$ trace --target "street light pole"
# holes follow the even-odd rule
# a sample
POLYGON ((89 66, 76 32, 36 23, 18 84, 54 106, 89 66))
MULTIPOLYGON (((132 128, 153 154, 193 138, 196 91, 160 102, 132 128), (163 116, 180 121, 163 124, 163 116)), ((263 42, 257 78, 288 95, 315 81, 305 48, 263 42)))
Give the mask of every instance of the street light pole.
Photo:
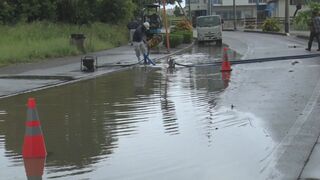
POLYGON ((289 33, 289 0, 285 0, 285 33, 289 33))
POLYGON ((170 44, 169 39, 168 24, 167 20, 166 7, 165 9, 166 4, 166 0, 162 0, 163 8, 164 23, 165 27, 166 36, 167 52, 170 52, 170 44))
POLYGON ((233 19, 234 23, 234 30, 236 30, 237 29, 236 24, 236 7, 235 0, 233 0, 233 11, 234 21, 233 19))

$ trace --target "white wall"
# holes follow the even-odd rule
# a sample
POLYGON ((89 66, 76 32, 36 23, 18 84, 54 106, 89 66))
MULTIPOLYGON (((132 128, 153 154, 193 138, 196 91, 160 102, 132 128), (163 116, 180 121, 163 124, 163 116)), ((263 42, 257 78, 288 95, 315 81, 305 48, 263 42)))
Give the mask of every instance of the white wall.
MULTIPOLYGON (((191 10, 207 10, 208 8, 208 0, 201 0, 193 1, 191 0, 191 10), (198 3, 193 3, 196 2, 198 3)), ((187 8, 187 5, 186 6, 187 8)))
MULTIPOLYGON (((235 0, 235 4, 238 5, 249 5, 256 6, 256 3, 249 3, 249 0, 235 0)), ((223 6, 233 6, 233 0, 222 0, 223 6)), ((261 4, 266 4, 264 3, 258 3, 261 4)))

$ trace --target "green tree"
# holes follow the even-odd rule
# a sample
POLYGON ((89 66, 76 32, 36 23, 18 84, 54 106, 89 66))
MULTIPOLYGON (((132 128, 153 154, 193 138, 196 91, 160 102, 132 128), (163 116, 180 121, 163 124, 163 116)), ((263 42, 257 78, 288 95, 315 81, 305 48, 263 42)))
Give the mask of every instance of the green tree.
POLYGON ((294 25, 297 30, 307 30, 308 28, 308 23, 310 22, 312 14, 313 11, 317 11, 320 12, 320 3, 316 2, 309 2, 308 5, 309 9, 302 11, 298 12, 297 16, 294 19, 294 25))
POLYGON ((97 5, 97 1, 95 0, 58 0, 57 5, 57 17, 58 21, 63 22, 77 24, 87 24, 97 19, 96 16, 97 15, 96 11, 97 5))
POLYGON ((18 17, 16 15, 16 4, 12 2, 14 1, 9 1, 3 0, 5 1, 0 1, 0 10, 1 8, 0 15, 0 24, 6 24, 11 23, 15 21, 17 21, 18 17))
POLYGON ((100 21, 102 22, 113 23, 124 22, 130 20, 133 16, 134 11, 136 7, 136 5, 130 0, 101 0, 98 5, 99 9, 98 10, 98 16, 100 21))
POLYGON ((183 15, 180 10, 180 8, 176 5, 174 9, 174 12, 173 12, 175 16, 177 16, 178 17, 183 15))
POLYGON ((30 22, 38 20, 54 20, 56 16, 55 9, 56 11, 56 2, 53 0, 20 0, 20 4, 21 14, 22 18, 28 22, 30 22))

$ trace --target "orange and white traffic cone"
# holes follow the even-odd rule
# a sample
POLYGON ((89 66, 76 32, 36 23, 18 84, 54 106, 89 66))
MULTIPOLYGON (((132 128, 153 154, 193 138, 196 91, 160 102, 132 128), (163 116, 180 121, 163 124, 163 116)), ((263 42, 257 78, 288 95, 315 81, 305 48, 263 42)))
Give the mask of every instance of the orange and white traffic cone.
POLYGON ((230 61, 229 63, 228 56, 228 48, 225 47, 223 50, 224 51, 223 58, 221 66, 221 71, 224 72, 232 71, 230 61))
POLYGON ((22 151, 23 158, 45 158, 47 154, 44 139, 42 132, 40 123, 36 107, 36 103, 34 98, 29 98, 28 101, 27 120, 25 124, 26 126, 23 148, 23 153, 22 151))

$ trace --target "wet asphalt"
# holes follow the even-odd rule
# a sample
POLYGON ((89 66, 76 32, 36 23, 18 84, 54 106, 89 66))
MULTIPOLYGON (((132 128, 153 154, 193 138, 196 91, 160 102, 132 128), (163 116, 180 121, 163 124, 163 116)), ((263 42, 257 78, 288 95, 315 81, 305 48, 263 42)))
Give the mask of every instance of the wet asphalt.
MULTIPOLYGON (((317 57, 308 59, 288 60, 287 61, 237 65, 233 66, 230 82, 228 82, 226 90, 221 94, 221 104, 218 113, 228 111, 229 107, 233 109, 233 113, 245 114, 244 118, 255 119, 252 130, 258 132, 256 137, 250 137, 244 130, 233 134, 248 140, 238 142, 246 144, 233 144, 226 148, 232 152, 232 148, 238 148, 242 151, 247 151, 246 156, 239 158, 242 154, 228 157, 230 169, 234 169, 236 175, 241 179, 297 179, 301 174, 320 132, 320 124, 318 120, 320 101, 320 64, 317 57), (250 154, 261 154, 257 156, 250 160, 250 154), (261 161, 258 167, 249 161, 257 162, 261 161), (263 158, 253 159, 257 157, 265 157, 263 158), (236 162, 232 163, 236 158, 236 162)), ((0 88, 0 96, 4 98, 25 92, 51 87, 92 78, 116 71, 123 70, 123 67, 110 65, 133 64, 136 60, 131 46, 124 46, 107 51, 93 54, 98 57, 99 64, 106 66, 92 73, 80 72, 80 56, 75 57, 55 59, 48 62, 12 66, 1 69, 0 88), (42 77, 52 77, 47 79, 42 77)), ((275 35, 234 32, 224 32, 224 43, 241 55, 243 59, 309 54, 304 49, 307 41, 291 37, 275 35)), ((151 55, 161 62, 160 58, 170 54, 164 53, 151 55)), ((233 175, 228 176, 225 170, 225 179, 232 179, 233 175)), ((176 59, 183 62, 186 58, 176 59)), ((209 161, 208 165, 216 164, 209 161)), ((217 171, 222 169, 217 167, 217 171)), ((310 53, 318 53, 314 51, 310 53)))

